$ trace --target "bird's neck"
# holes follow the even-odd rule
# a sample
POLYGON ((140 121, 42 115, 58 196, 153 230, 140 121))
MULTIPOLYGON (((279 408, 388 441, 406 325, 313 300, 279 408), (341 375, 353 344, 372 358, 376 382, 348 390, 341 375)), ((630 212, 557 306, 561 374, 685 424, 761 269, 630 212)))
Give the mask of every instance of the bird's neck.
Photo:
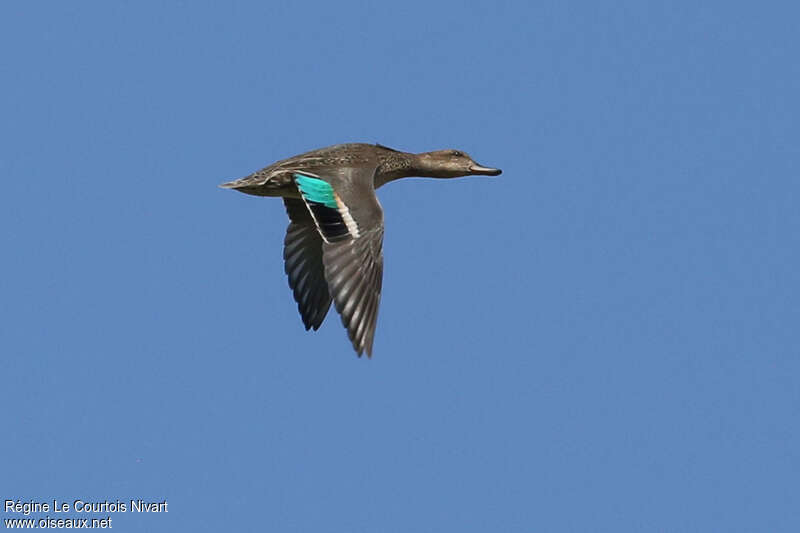
POLYGON ((430 159, 425 157, 427 153, 418 154, 399 152, 394 152, 383 157, 375 179, 375 187, 377 188, 391 181, 407 177, 448 177, 442 175, 442 169, 433 165, 430 159))
POLYGON ((406 177, 417 176, 422 176, 418 158, 415 154, 400 152, 392 152, 381 157, 381 161, 377 170, 375 178, 375 189, 391 181, 406 177))

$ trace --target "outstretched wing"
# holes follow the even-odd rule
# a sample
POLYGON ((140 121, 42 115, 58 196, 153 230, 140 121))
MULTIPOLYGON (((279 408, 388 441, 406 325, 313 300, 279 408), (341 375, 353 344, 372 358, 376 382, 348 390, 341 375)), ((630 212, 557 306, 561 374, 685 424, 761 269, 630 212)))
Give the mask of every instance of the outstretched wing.
POLYGON ((325 275, 337 309, 340 314, 354 348, 359 356, 365 351, 371 358, 382 285, 383 261, 382 250, 383 230, 382 226, 365 232, 357 239, 323 244, 323 260, 325 267, 325 275))
POLYGON ((322 246, 322 260, 329 291, 356 352, 361 355, 364 351, 371 357, 381 292, 383 265, 382 247, 383 235, 383 212, 375 194, 373 182, 375 166, 332 169, 324 174, 295 173, 295 181, 324 242, 322 246))
POLYGON ((284 257, 286 274, 306 330, 319 328, 323 321, 330 307, 331 299, 324 273, 322 240, 315 223, 303 201, 299 199, 284 198, 287 213, 290 219, 284 242, 284 257))

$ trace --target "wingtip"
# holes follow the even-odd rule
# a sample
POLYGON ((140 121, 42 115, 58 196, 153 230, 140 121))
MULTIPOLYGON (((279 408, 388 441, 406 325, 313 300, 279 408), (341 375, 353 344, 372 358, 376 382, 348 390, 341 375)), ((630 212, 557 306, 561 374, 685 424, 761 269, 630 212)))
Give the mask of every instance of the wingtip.
POLYGON ((353 347, 355 351, 358 358, 362 357, 365 353, 368 360, 372 358, 372 346, 367 346, 363 345, 359 346, 353 343, 353 347))

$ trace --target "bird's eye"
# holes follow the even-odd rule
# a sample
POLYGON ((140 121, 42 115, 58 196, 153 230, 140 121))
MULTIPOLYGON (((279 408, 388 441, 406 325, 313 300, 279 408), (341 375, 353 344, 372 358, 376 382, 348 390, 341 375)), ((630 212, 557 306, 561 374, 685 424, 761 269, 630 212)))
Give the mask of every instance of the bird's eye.
POLYGON ((455 150, 451 152, 451 155, 457 157, 462 157, 464 154, 462 152, 455 150))

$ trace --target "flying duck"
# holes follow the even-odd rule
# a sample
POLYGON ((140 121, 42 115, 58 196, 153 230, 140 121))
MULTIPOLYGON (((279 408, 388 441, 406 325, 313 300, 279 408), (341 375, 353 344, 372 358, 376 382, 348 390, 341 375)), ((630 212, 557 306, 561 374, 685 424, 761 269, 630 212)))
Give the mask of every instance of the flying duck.
POLYGON ((498 176, 502 170, 479 165, 463 151, 450 149, 415 154, 398 151, 378 144, 348 143, 321 148, 279 161, 243 178, 223 184, 220 187, 258 196, 282 197, 290 220, 284 242, 285 271, 306 330, 320 328, 333 300, 357 355, 364 353, 371 357, 381 291, 383 266, 382 244, 384 231, 383 212, 375 191, 388 182, 406 177, 452 178, 471 175, 498 176))

